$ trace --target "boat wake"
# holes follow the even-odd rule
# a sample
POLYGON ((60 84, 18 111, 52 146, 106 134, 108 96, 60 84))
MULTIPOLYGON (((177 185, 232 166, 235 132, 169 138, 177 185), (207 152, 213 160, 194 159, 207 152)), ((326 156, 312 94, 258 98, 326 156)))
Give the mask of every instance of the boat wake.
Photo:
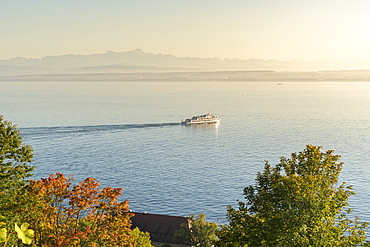
POLYGON ((153 124, 133 124, 111 125, 106 125, 84 126, 69 126, 47 127, 38 127, 20 128, 22 135, 36 135, 49 134, 53 133, 54 134, 83 133, 88 132, 107 131, 111 131, 131 129, 140 128, 151 128, 158 127, 175 126, 182 125, 179 123, 155 123, 153 124))

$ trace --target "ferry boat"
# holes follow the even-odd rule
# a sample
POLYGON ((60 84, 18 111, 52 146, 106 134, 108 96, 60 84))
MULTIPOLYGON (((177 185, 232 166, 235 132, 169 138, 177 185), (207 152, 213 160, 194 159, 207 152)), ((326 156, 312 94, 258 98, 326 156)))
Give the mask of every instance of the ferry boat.
POLYGON ((212 114, 213 113, 206 113, 208 114, 197 116, 195 116, 190 119, 181 120, 181 124, 189 125, 196 124, 210 124, 219 123, 220 121, 220 119, 212 114))

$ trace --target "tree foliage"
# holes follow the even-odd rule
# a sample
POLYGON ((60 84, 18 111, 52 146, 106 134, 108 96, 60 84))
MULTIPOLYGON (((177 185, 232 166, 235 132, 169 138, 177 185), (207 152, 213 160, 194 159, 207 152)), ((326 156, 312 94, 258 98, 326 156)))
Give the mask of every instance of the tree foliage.
POLYGON ((346 216, 352 211, 349 207, 348 198, 354 194, 352 187, 343 183, 338 185, 338 179, 343 163, 339 161, 340 156, 333 154, 333 149, 321 153, 321 147, 309 145, 301 152, 292 154, 290 158, 281 157, 280 163, 273 168, 266 162, 263 172, 257 174, 256 185, 244 188, 245 202, 238 202, 239 209, 228 208, 229 225, 224 225, 219 233, 220 240, 218 246, 351 246, 366 245, 366 236, 367 222, 361 223, 357 217, 350 219, 346 216))
POLYGON ((121 188, 115 188, 107 187, 100 190, 99 183, 93 178, 88 178, 78 184, 72 185, 73 177, 67 178, 62 174, 58 174, 39 180, 31 180, 25 192, 28 197, 20 201, 15 213, 22 219, 28 219, 28 222, 34 231, 34 242, 38 246, 134 246, 134 237, 130 236, 131 228, 130 213, 128 213, 128 201, 118 202, 117 198, 121 195, 121 188))
MULTIPOLYGON (((18 205, 19 197, 24 197, 20 192, 28 182, 27 178, 33 175, 31 173, 35 167, 29 165, 33 157, 33 151, 30 145, 24 145, 19 129, 12 122, 4 120, 4 116, 0 115, 0 221, 5 222, 6 226, 1 230, 13 228, 16 223, 21 224, 17 217, 12 213, 12 209, 18 205)), ((15 244, 13 242, 9 244, 15 244)))
MULTIPOLYGON (((5 224, 6 223, 0 222, 0 227, 1 225, 0 232, 0 243, 4 243, 3 247, 4 246, 5 247, 9 241, 10 237, 15 234, 11 234, 14 233, 16 234, 18 239, 24 244, 30 245, 32 242, 34 234, 34 232, 32 229, 28 229, 28 225, 29 226, 27 223, 23 223, 20 228, 17 224, 15 224, 14 229, 16 231, 8 233, 7 229, 3 227, 5 224)), ((16 242, 16 240, 14 241, 13 239, 13 242, 16 242)), ((15 244, 11 245, 14 246, 14 245, 15 244)))
POLYGON ((15 232, 16 232, 18 237, 24 244, 28 244, 28 245, 32 243, 33 235, 34 237, 34 232, 32 229, 28 229, 29 224, 27 223, 23 223, 20 228, 16 223, 15 226, 15 232))
POLYGON ((182 224, 180 229, 176 232, 175 237, 179 240, 185 241, 183 242, 192 246, 209 247, 213 245, 217 240, 216 232, 218 228, 217 224, 213 222, 206 222, 206 215, 202 214, 198 214, 197 219, 193 214, 188 218, 189 222, 187 225, 186 223, 182 224))
POLYGON ((151 243, 150 236, 151 235, 147 232, 141 232, 139 228, 137 227, 131 231, 130 235, 134 237, 135 243, 135 247, 153 247, 151 243))
POLYGON ((1 194, 7 193, 9 191, 16 188, 22 187, 25 183, 25 178, 32 176, 31 172, 35 168, 27 164, 32 161, 33 155, 33 151, 31 146, 23 144, 19 129, 9 121, 5 121, 3 116, 0 114, 0 188, 1 194))

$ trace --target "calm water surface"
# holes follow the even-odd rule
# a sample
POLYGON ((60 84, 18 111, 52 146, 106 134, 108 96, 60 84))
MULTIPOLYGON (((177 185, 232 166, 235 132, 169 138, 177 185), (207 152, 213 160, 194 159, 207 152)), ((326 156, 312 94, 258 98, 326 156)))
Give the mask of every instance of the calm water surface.
POLYGON ((206 213, 208 220, 225 222, 226 205, 236 205, 236 199, 243 199, 242 188, 255 183, 256 173, 263 170, 264 159, 275 165, 281 156, 286 156, 304 149, 306 144, 323 146, 324 150, 333 148, 345 163, 341 176, 341 180, 353 185, 358 196, 351 198, 351 205, 362 220, 370 221, 369 205, 370 201, 369 161, 370 141, 370 83, 342 82, 286 82, 279 85, 274 82, 65 82, 0 82, 0 112, 6 119, 15 122, 21 130, 24 141, 34 147, 36 169, 34 178, 46 177, 53 173, 73 174, 77 182, 89 176, 98 179, 103 186, 123 187, 123 199, 129 199, 132 210, 153 213, 187 216, 191 214, 206 213), (222 119, 220 126, 180 126, 180 120, 195 115, 206 114, 209 110, 222 119))

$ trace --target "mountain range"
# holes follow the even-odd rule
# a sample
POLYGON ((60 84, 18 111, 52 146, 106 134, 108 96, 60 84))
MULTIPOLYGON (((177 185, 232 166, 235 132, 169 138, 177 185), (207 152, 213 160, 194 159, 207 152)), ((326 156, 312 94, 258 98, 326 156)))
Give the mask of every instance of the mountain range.
MULTIPOLYGON (((163 78, 163 76, 171 78, 180 76, 182 79, 192 71, 193 78, 195 75, 203 77, 208 74, 211 78, 215 78, 215 74, 225 73, 229 75, 238 72, 239 79, 244 71, 244 74, 248 72, 248 76, 253 75, 249 72, 258 72, 266 77, 266 70, 275 78, 277 73, 285 73, 296 74, 296 71, 303 71, 313 73, 313 71, 344 70, 365 70, 370 69, 370 62, 337 62, 324 60, 320 61, 305 62, 299 61, 288 61, 253 59, 221 59, 216 57, 210 58, 182 57, 177 57, 173 55, 147 53, 140 49, 131 51, 119 52, 108 51, 102 54, 80 55, 68 54, 70 55, 50 56, 39 58, 25 58, 21 57, 4 60, 0 60, 0 80, 21 80, 47 78, 61 78, 64 80, 68 78, 78 80, 84 78, 100 77, 105 78, 109 75, 117 77, 120 73, 120 80, 134 75, 146 73, 146 76, 150 75, 154 78, 163 78)), ((221 78, 228 77, 221 74, 221 78)))

